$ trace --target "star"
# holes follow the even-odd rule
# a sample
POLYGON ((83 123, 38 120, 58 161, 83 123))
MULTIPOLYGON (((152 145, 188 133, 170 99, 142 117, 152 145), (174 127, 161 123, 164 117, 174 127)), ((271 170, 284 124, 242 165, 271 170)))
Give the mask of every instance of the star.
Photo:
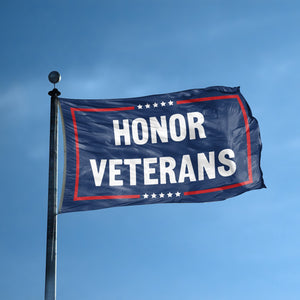
POLYGON ((156 198, 156 194, 154 193, 152 193, 151 197, 154 198, 156 198))
POLYGON ((144 199, 148 198, 150 196, 146 193, 143 195, 144 199))
POLYGON ((166 102, 162 101, 161 104, 161 106, 165 106, 166 104, 166 102))
POLYGON ((181 193, 177 191, 176 193, 176 197, 178 197, 182 194, 181 193))
POLYGON ((147 109, 150 108, 150 104, 147 103, 145 106, 147 109))
POLYGON ((138 107, 138 109, 142 109, 142 105, 140 104, 136 107, 138 107))
POLYGON ((159 194, 160 198, 164 198, 164 193, 161 193, 159 194))
POLYGON ((158 103, 155 102, 153 105, 155 108, 158 107, 158 103))
POLYGON ((167 194, 169 198, 172 197, 173 194, 170 192, 167 194))
POLYGON ((170 107, 171 106, 173 105, 173 101, 170 100, 168 103, 170 107))

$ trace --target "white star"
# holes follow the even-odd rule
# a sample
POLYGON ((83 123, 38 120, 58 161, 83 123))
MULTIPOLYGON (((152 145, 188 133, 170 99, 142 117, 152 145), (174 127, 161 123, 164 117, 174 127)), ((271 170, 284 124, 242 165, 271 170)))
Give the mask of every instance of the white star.
POLYGON ((161 104, 161 106, 165 106, 166 104, 166 102, 162 101, 161 104))
POLYGON ((164 198, 164 193, 161 193, 159 194, 160 198, 164 198))
POLYGON ((142 109, 142 105, 140 104, 136 107, 138 107, 138 109, 142 109))
POLYGON ((176 197, 178 197, 182 194, 180 192, 176 192, 176 197))
POLYGON ((173 194, 170 192, 166 195, 168 195, 168 197, 172 197, 173 194))
POLYGON ((145 106, 147 109, 150 108, 150 104, 147 103, 145 106))
POLYGON ((152 193, 151 197, 154 198, 156 198, 156 194, 154 193, 152 193))
POLYGON ((171 106, 173 105, 173 101, 170 100, 168 103, 170 107, 171 106))
POLYGON ((153 105, 155 108, 159 106, 157 105, 159 104, 155 103, 153 105))
POLYGON ((150 196, 146 193, 143 195, 144 199, 148 198, 150 196))

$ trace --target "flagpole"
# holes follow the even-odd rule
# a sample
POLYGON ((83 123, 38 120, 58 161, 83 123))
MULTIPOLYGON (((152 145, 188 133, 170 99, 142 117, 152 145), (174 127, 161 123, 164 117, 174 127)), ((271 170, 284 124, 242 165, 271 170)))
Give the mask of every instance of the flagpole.
POLYGON ((49 81, 54 84, 54 88, 48 93, 51 97, 50 127, 49 166, 48 196, 48 208, 47 231, 46 263, 45 286, 45 300, 56 300, 56 274, 57 260, 56 256, 57 252, 57 165, 58 143, 58 97, 61 93, 55 88, 55 84, 60 81, 60 74, 53 70, 48 77, 49 81))

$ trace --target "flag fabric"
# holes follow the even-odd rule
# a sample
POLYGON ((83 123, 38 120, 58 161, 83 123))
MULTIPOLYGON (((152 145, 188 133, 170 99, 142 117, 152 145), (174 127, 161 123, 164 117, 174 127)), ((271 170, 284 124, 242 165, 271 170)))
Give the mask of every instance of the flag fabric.
POLYGON ((265 187, 260 166, 261 142, 258 122, 252 115, 251 111, 239 88, 217 86, 201 89, 195 89, 172 93, 133 98, 91 100, 59 99, 64 134, 65 160, 64 181, 59 213, 99 209, 120 206, 162 203, 191 203, 223 200, 251 190, 265 187))

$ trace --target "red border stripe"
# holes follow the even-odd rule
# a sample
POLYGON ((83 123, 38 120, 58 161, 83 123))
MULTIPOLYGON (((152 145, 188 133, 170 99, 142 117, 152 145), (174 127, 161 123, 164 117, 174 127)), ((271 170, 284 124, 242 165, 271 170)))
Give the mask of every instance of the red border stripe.
POLYGON ((184 195, 190 195, 201 194, 225 190, 241 186, 249 184, 253 182, 252 170, 251 153, 251 146, 250 131, 249 124, 246 111, 244 106, 239 96, 240 95, 228 95, 226 96, 219 96, 211 97, 199 98, 184 100, 180 100, 175 103, 180 104, 185 104, 199 102, 218 100, 229 99, 237 99, 238 102, 241 108, 245 124, 246 133, 247 149, 248 174, 249 180, 244 182, 226 186, 208 189, 194 191, 184 192, 184 195))
POLYGON ((76 175, 75 184, 74 197, 74 201, 76 197, 77 198, 78 193, 79 175, 79 148, 78 133, 77 124, 76 122, 75 111, 77 111, 76 109, 72 108, 71 109, 72 119, 73 121, 75 138, 76 154, 76 175))
POLYGON ((98 112, 115 111, 122 111, 133 110, 136 108, 132 106, 133 107, 126 107, 110 108, 72 108, 70 109, 76 111, 89 112, 98 112))
POLYGON ((93 196, 81 197, 77 197, 76 200, 74 198, 74 201, 90 200, 95 200, 112 199, 125 199, 140 198, 140 195, 108 195, 106 196, 93 196))
POLYGON ((239 96, 237 94, 237 98, 241 108, 243 114, 246 130, 247 148, 247 153, 248 167, 249 183, 251 183, 253 182, 252 171, 251 150, 251 146, 250 131, 249 124, 246 112, 242 102, 239 96))
MULTIPOLYGON (((231 99, 237 99, 238 102, 241 108, 245 124, 246 134, 247 148, 247 152, 248 174, 249 180, 244 182, 234 184, 226 186, 208 189, 193 191, 184 192, 184 196, 214 192, 230 189, 249 184, 253 182, 251 160, 251 147, 250 132, 248 120, 246 111, 244 106, 239 96, 240 95, 228 95, 226 96, 220 96, 200 98, 176 101, 177 105, 199 102, 218 100, 231 99)), ((75 137, 76 151, 76 175, 74 195, 74 201, 92 200, 111 199, 125 199, 140 198, 140 195, 114 195, 94 196, 78 197, 79 173, 79 149, 78 130, 75 115, 75 111, 90 112, 122 111, 133 110, 136 108, 132 106, 133 107, 106 108, 71 108, 72 120, 73 120, 75 137)))
POLYGON ((228 95, 226 96, 217 96, 213 97, 197 98, 193 99, 183 100, 176 101, 177 104, 185 104, 189 103, 200 102, 216 100, 231 99, 239 97, 238 95, 228 95))
POLYGON ((120 107, 118 108, 71 108, 72 119, 73 121, 75 138, 76 152, 76 174, 75 185, 74 196, 73 200, 75 201, 90 200, 113 199, 125 199, 140 198, 140 195, 112 195, 96 196, 78 197, 79 174, 79 163, 80 165, 79 156, 79 146, 78 131, 75 114, 76 111, 93 112, 119 111, 135 110, 135 107, 120 107))
POLYGON ((253 182, 249 180, 241 183, 234 184, 226 186, 214 188, 202 190, 194 191, 184 192, 184 195, 190 195, 201 194, 213 192, 221 191, 237 187, 245 185, 252 183, 253 182))

